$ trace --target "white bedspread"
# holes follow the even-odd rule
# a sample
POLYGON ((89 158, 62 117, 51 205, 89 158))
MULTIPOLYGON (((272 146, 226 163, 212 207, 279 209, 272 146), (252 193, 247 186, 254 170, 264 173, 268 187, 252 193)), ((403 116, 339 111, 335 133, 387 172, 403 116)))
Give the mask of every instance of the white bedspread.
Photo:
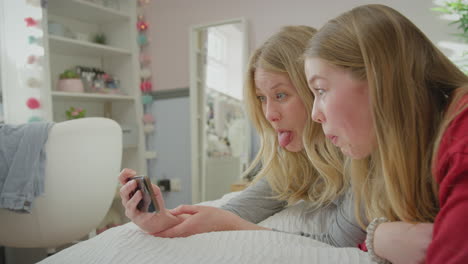
MULTIPOLYGON (((356 248, 335 248, 308 238, 286 233, 269 231, 241 231, 215 232, 200 234, 185 238, 157 238, 145 233, 132 223, 129 223, 118 227, 112 228, 93 238, 79 243, 60 252, 40 262, 41 264, 56 263, 97 263, 101 264, 128 263, 142 264, 147 263, 303 263, 357 263, 361 264, 372 263, 367 254, 356 248)), ((261 225, 287 231, 319 232, 327 227, 323 220, 325 215, 334 213, 334 208, 328 208, 313 212, 309 211, 304 203, 299 203, 263 221, 261 225)), ((237 194, 232 193, 216 201, 204 203, 204 205, 219 206, 237 194)))

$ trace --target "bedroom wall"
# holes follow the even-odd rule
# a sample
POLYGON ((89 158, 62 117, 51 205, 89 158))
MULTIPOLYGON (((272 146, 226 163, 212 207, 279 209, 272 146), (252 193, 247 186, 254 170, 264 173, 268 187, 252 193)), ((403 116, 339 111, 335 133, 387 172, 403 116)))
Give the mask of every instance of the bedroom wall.
POLYGON ((149 171, 152 181, 164 179, 179 179, 181 183, 181 191, 177 192, 163 192, 166 208, 174 208, 181 204, 190 204, 192 195, 191 184, 190 126, 190 101, 188 95, 188 89, 178 89, 178 94, 173 93, 177 90, 173 89, 171 95, 167 96, 168 92, 164 93, 159 92, 154 94, 155 102, 152 106, 152 113, 157 121, 154 136, 150 139, 157 153, 158 158, 153 161, 149 164, 149 171), (161 96, 161 94, 166 94, 166 96, 161 96))
POLYGON ((190 26, 210 23, 234 18, 245 17, 249 24, 250 51, 257 47, 269 36, 282 26, 287 25, 301 24, 319 27, 329 19, 358 5, 369 3, 381 3, 391 6, 410 18, 414 23, 424 31, 433 42, 449 38, 450 31, 446 21, 437 18, 437 14, 429 9, 434 6, 433 0, 376 0, 372 1, 358 0, 294 0, 290 1, 268 0, 169 0, 153 0, 149 8, 150 33, 153 64, 153 82, 156 90, 160 90, 189 87, 189 32, 190 26))

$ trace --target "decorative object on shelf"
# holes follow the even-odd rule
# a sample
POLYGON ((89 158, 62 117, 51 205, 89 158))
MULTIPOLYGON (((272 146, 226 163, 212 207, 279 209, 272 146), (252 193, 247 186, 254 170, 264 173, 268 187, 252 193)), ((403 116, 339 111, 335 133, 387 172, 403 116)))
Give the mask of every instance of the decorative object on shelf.
POLYGON ((26 101, 27 108, 28 107, 30 109, 36 109, 40 108, 41 104, 40 104, 39 100, 33 97, 32 97, 30 98, 26 101))
POLYGON ((84 91, 83 83, 79 75, 73 70, 68 69, 70 70, 65 70, 61 75, 60 73, 59 79, 57 83, 57 90, 62 91, 68 92, 83 93, 84 91))
POLYGON ((73 119, 84 118, 86 114, 86 110, 81 108, 70 107, 67 111, 66 109, 66 115, 68 119, 69 120, 73 119))
POLYGON ((107 39, 105 34, 103 33, 98 33, 94 35, 93 42, 98 43, 96 44, 106 45, 107 43, 107 39))
POLYGON ((120 89, 120 81, 115 77, 99 68, 93 68, 81 66, 76 66, 76 70, 79 75, 84 83, 86 93, 87 92, 93 93, 116 94, 122 94, 122 91, 120 89))

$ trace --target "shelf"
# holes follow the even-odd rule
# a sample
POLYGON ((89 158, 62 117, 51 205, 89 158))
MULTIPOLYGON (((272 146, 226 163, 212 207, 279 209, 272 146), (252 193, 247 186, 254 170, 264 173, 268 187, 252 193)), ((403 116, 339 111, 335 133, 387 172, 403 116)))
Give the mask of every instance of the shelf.
POLYGON ((122 95, 108 94, 104 94, 82 93, 74 93, 68 92, 52 91, 52 95, 54 99, 72 100, 76 100, 97 101, 133 101, 135 98, 131 96, 122 95))
POLYGON ((72 39, 53 35, 49 35, 49 48, 51 52, 66 55, 94 56, 102 57, 121 56, 129 56, 132 54, 131 51, 119 48, 112 47, 105 45, 97 44, 89 42, 72 39))
POLYGON ((130 16, 120 11, 105 7, 101 5, 92 3, 88 1, 80 0, 48 0, 48 12, 52 14, 64 17, 74 18, 74 19, 89 23, 94 23, 99 24, 111 22, 116 21, 122 21, 129 20, 130 16))

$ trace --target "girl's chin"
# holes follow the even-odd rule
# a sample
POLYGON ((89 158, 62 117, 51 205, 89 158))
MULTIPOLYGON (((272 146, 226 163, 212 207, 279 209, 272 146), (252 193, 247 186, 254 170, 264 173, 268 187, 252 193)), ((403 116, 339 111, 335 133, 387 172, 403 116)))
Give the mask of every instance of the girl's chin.
POLYGON ((299 145, 288 144, 288 145, 283 148, 290 152, 299 152, 303 150, 303 146, 302 145, 298 146, 299 145))

